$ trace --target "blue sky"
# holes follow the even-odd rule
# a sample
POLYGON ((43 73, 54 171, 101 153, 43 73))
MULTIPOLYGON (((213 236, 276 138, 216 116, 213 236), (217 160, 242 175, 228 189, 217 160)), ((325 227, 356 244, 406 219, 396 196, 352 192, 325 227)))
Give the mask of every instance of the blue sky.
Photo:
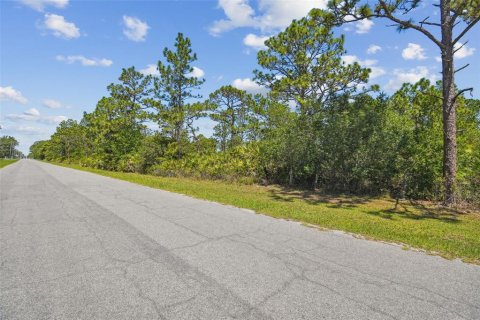
MULTIPOLYGON (((200 92, 205 96, 222 85, 232 84, 247 91, 258 92, 263 90, 251 82, 252 72, 256 67, 256 53, 262 46, 264 39, 279 32, 294 19, 305 15, 312 7, 323 7, 325 0, 280 0, 144 1, 83 1, 61 0, 30 0, 8 1, 0 0, 0 68, 1 135, 12 135, 20 141, 20 148, 25 154, 33 141, 49 138, 59 121, 68 118, 80 120, 84 111, 92 111, 97 101, 106 94, 106 85, 117 80, 122 68, 133 66, 147 73, 153 71, 147 67, 161 59, 163 47, 172 47, 177 32, 182 32, 192 40, 193 49, 198 55, 195 73, 207 79, 200 92)), ((374 20, 373 23, 353 23, 336 30, 336 34, 345 34, 347 54, 344 59, 347 63, 355 61, 372 68, 371 83, 378 83, 386 93, 392 93, 404 82, 413 82, 424 76, 433 80, 440 78, 439 51, 426 37, 415 31, 399 33, 385 20, 374 20)), ((474 86, 474 97, 480 98, 480 63, 478 57, 480 49, 480 25, 476 25, 464 40, 469 40, 456 57, 457 67, 470 62, 470 67, 457 74, 458 87, 474 86)), ((418 17, 429 16, 435 21, 439 15, 429 1, 425 1, 417 11, 418 17)), ((201 131, 208 135, 213 125, 205 119, 198 122, 201 131)))

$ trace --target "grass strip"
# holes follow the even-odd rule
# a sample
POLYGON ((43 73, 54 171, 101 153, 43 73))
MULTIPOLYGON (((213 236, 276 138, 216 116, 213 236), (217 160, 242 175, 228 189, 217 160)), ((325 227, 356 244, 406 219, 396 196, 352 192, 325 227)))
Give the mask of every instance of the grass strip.
POLYGON ((19 160, 17 159, 0 159, 0 168, 2 168, 15 162, 19 160))

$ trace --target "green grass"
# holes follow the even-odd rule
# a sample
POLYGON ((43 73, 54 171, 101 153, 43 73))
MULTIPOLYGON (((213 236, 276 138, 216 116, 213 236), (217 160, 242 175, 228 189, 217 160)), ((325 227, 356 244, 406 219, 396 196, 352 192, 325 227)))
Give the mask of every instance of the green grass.
POLYGON ((169 178, 130 173, 113 172, 72 165, 60 165, 132 182, 138 184, 188 195, 194 197, 254 210, 259 213, 275 217, 299 221, 324 228, 342 230, 372 239, 405 244, 405 248, 411 247, 424 250, 432 254, 437 254, 447 258, 460 258, 467 262, 480 263, 480 212, 461 214, 449 209, 440 208, 428 203, 421 204, 402 201, 396 210, 393 199, 338 196, 329 196, 301 190, 287 190, 277 186, 244 185, 218 181, 211 181, 181 178, 169 178))
POLYGON ((0 168, 2 168, 15 162, 19 160, 15 159, 0 159, 0 168))

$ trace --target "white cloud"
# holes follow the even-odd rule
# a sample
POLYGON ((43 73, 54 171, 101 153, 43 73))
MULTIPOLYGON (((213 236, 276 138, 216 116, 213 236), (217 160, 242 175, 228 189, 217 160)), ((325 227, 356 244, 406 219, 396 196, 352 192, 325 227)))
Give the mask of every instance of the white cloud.
POLYGON ((366 19, 355 21, 355 18, 352 16, 345 16, 344 19, 345 22, 350 22, 345 25, 344 30, 347 31, 351 31, 353 30, 352 25, 355 29, 355 33, 360 34, 364 34, 368 33, 373 26, 374 22, 370 20, 366 19))
POLYGON ((369 79, 374 79, 383 75, 387 73, 385 71, 384 69, 379 67, 372 66, 370 67, 369 67, 371 71, 369 77, 369 79))
POLYGON ((218 7, 223 9, 226 19, 216 20, 210 28, 211 35, 217 35, 230 30, 241 27, 251 27, 265 31, 279 30, 284 28, 290 24, 293 19, 298 19, 306 16, 312 8, 326 8, 327 0, 259 0, 258 5, 258 13, 253 9, 247 0, 218 0, 218 7))
POLYGON ((420 79, 424 78, 428 79, 432 82, 438 81, 438 77, 435 73, 431 73, 427 67, 423 66, 419 66, 412 69, 407 70, 401 69, 394 69, 393 73, 394 77, 390 79, 388 83, 386 84, 385 89, 393 91, 399 89, 403 83, 417 83, 420 79))
POLYGON ((66 7, 68 5, 69 1, 70 0, 19 0, 21 3, 29 7, 38 11, 43 11, 45 7, 50 6, 61 9, 66 7))
POLYGON ((8 87, 0 87, 0 100, 4 101, 9 100, 21 103, 22 104, 26 104, 28 101, 22 94, 20 91, 16 90, 12 87, 10 86, 6 86, 8 87))
POLYGON ((102 58, 103 59, 91 58, 87 58, 81 55, 71 56, 67 56, 60 55, 56 56, 56 58, 57 62, 58 61, 64 62, 68 64, 72 64, 76 62, 80 63, 84 66, 93 66, 108 67, 112 65, 113 61, 108 59, 102 58))
POLYGON ((418 44, 412 43, 408 43, 407 47, 402 51, 402 57, 407 60, 422 60, 426 59, 425 53, 425 49, 423 48, 418 44))
POLYGON ((49 123, 60 123, 60 122, 68 120, 68 117, 64 116, 60 115, 62 116, 51 116, 43 117, 44 120, 49 123))
POLYGON ((146 68, 138 70, 143 74, 146 75, 158 75, 159 73, 156 64, 148 64, 146 68))
POLYGON ((50 124, 56 124, 60 123, 60 122, 68 119, 67 117, 63 116, 45 116, 41 115, 37 108, 31 108, 21 113, 23 114, 7 114, 6 118, 13 121, 22 120, 27 121, 31 121, 50 124))
POLYGON ((40 111, 39 113, 38 109, 34 108, 31 108, 24 112, 24 114, 28 116, 36 117, 40 116, 40 111))
POLYGON ((372 27, 373 27, 374 23, 373 21, 366 19, 365 19, 355 22, 355 33, 360 34, 365 34, 369 32, 372 27))
MULTIPOLYGON (((460 43, 456 43, 454 47, 455 50, 457 50, 459 51, 455 52, 454 57, 457 59, 462 59, 469 56, 473 55, 476 49, 475 48, 471 48, 465 45, 461 46, 463 45, 460 43)), ((442 60, 441 56, 435 56, 434 58, 436 62, 442 62, 442 60)))
POLYGON ((366 54, 375 54, 380 51, 382 51, 382 47, 378 45, 373 44, 369 46, 366 52, 368 53, 366 54))
POLYGON ((293 19, 299 19, 307 15, 312 8, 319 8, 323 9, 326 8, 327 0, 281 0, 283 1, 275 0, 259 0, 259 9, 263 14, 257 18, 260 22, 260 28, 263 30, 274 30, 283 29, 291 23, 293 19))
MULTIPOLYGON (((156 64, 148 64, 146 68, 138 70, 143 74, 146 75, 159 75, 158 69, 156 64)), ((189 73, 184 76, 191 77, 202 78, 205 74, 204 70, 200 68, 194 66, 192 72, 189 73)))
POLYGON ((238 89, 247 91, 248 93, 255 94, 265 94, 268 90, 268 89, 264 87, 259 85, 255 82, 250 79, 251 78, 246 78, 242 79, 238 78, 239 79, 235 79, 232 83, 232 86, 238 89))
POLYGON ((66 39, 71 39, 80 37, 80 30, 76 27, 74 23, 66 21, 64 17, 59 15, 47 13, 44 17, 43 27, 51 31, 54 36, 66 39))
POLYGON ((5 126, 3 129, 7 132, 22 134, 27 135, 37 135, 46 134, 48 131, 46 129, 37 127, 18 125, 12 125, 8 126, 5 126))
POLYGON ((265 43, 265 41, 269 39, 271 37, 267 36, 259 36, 249 33, 251 34, 247 34, 243 40, 243 42, 245 45, 250 47, 256 50, 261 50, 266 48, 265 43))
POLYGON ((359 63, 361 66, 365 67, 369 67, 377 64, 378 61, 376 60, 371 59, 361 60, 356 56, 354 55, 346 55, 342 56, 342 58, 343 61, 348 64, 351 64, 355 62, 359 63))
POLYGON ((44 99, 43 102, 43 106, 44 106, 51 109, 57 109, 62 107, 62 103, 61 103, 58 101, 51 99, 44 99))
POLYGON ((369 77, 370 80, 386 74, 385 70, 383 68, 376 66, 378 62, 377 60, 369 59, 364 60, 360 60, 357 56, 353 55, 344 55, 343 57, 342 55, 342 60, 347 64, 352 64, 356 62, 361 66, 365 68, 369 68, 371 71, 369 77))
POLYGON ((474 54, 475 48, 469 48, 468 46, 464 45, 462 47, 462 44, 457 42, 454 47, 455 50, 459 50, 456 52, 455 51, 454 57, 458 59, 462 59, 466 57, 470 56, 474 54))
POLYGON ((253 26, 257 24, 254 17, 255 12, 252 7, 248 4, 248 0, 218 0, 218 8, 222 8, 227 19, 218 20, 214 22, 210 29, 210 34, 217 35, 235 28, 253 26))
POLYGON ((191 72, 185 75, 188 77, 202 78, 205 74, 204 70, 203 70, 199 68, 194 66, 192 72, 191 72))
POLYGON ((138 42, 145 41, 149 27, 147 23, 137 18, 124 15, 123 18, 123 22, 125 27, 122 33, 129 39, 138 42))
POLYGON ((345 55, 343 56, 342 57, 342 61, 347 64, 354 64, 352 63, 357 62, 359 61, 357 57, 358 56, 352 55, 345 55))

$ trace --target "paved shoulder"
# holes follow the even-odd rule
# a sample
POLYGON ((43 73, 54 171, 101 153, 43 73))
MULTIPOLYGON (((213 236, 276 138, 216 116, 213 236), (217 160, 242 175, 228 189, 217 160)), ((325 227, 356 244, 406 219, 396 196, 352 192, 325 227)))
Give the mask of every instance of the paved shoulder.
POLYGON ((480 319, 480 267, 412 251, 405 251, 396 246, 353 238, 338 232, 322 232, 291 222, 275 219, 243 210, 83 172, 29 160, 22 160, 0 171, 0 319, 310 319, 480 319))

